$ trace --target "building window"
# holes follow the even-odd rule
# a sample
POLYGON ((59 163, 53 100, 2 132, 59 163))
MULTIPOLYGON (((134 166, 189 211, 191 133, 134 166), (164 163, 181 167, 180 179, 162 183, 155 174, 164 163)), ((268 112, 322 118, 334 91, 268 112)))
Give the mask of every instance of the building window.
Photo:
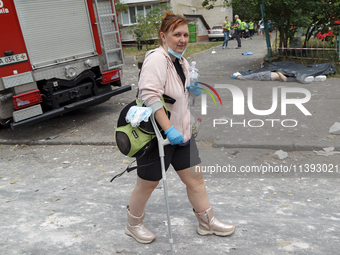
POLYGON ((136 8, 134 7, 129 7, 129 11, 130 23, 136 23, 136 8))
POLYGON ((137 15, 140 14, 146 15, 144 13, 144 6, 137 6, 137 15))
POLYGON ((145 5, 145 9, 146 13, 150 12, 151 10, 151 5, 145 5))
POLYGON ((128 13, 121 12, 121 21, 123 25, 130 25, 135 24, 137 23, 136 16, 139 14, 141 14, 145 16, 151 9, 159 6, 159 4, 156 4, 152 5, 144 5, 130 6, 128 9, 128 13))
POLYGON ((129 15, 127 11, 127 13, 123 12, 121 14, 122 20, 122 24, 129 24, 129 15))

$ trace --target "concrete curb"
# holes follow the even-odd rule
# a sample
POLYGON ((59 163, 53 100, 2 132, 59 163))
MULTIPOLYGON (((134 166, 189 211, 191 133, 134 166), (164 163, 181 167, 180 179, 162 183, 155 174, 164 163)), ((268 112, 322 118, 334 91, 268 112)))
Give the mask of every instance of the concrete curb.
MULTIPOLYGON (((249 142, 231 141, 223 140, 213 141, 212 148, 240 148, 263 149, 275 150, 294 151, 306 151, 321 150, 327 147, 333 147, 337 150, 340 150, 340 144, 336 143, 319 142, 307 143, 309 142, 301 143, 295 143, 291 141, 287 141, 273 142, 269 141, 249 142)), ((67 141, 45 140, 36 141, 32 140, 8 140, 0 139, 0 145, 20 145, 22 144, 34 146, 35 145, 84 145, 89 146, 116 146, 115 141, 104 142, 102 141, 85 141, 79 140, 67 141)), ((205 142, 207 141, 201 140, 197 140, 197 142, 205 142)))
POLYGON ((318 142, 314 142, 310 143, 306 142, 302 143, 289 141, 271 142, 271 141, 248 142, 242 142, 236 141, 238 142, 224 140, 214 141, 212 148, 242 148, 265 149, 275 150, 294 151, 306 151, 321 150, 327 147, 333 147, 337 150, 340 150, 340 144, 336 143, 318 142))
POLYGON ((37 141, 31 140, 4 140, 0 139, 0 145, 19 145, 23 144, 28 145, 83 145, 102 146, 116 146, 116 144, 114 141, 110 142, 90 141, 80 141, 82 140, 74 141, 64 141, 44 140, 37 141))

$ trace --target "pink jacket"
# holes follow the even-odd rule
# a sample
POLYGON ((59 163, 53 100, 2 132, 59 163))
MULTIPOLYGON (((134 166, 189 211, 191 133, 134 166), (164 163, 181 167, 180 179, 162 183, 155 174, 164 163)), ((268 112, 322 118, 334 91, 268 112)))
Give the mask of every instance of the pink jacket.
POLYGON ((140 99, 147 106, 154 102, 159 101, 162 95, 165 94, 175 99, 177 101, 173 104, 165 104, 171 113, 170 121, 175 128, 184 136, 184 142, 187 142, 191 138, 190 117, 190 112, 188 109, 188 104, 189 90, 185 88, 189 83, 189 64, 186 59, 182 57, 179 61, 183 69, 184 74, 186 78, 185 85, 184 87, 183 84, 168 53, 160 46, 159 48, 155 49, 153 53, 149 51, 146 53, 138 85, 140 92, 140 99))

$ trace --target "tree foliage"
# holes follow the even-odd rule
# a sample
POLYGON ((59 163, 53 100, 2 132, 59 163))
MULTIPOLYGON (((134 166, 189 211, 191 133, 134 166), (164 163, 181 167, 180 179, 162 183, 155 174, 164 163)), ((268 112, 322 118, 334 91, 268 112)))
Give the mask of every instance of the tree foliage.
MULTIPOLYGON (((340 0, 258 0, 224 0, 226 5, 233 7, 233 13, 239 15, 241 20, 259 20, 261 16, 260 4, 264 3, 265 7, 265 20, 271 20, 275 28, 279 31, 280 39, 280 46, 287 47, 289 41, 295 34, 299 27, 303 27, 307 28, 306 31, 309 31, 305 39, 305 45, 310 37, 312 31, 319 28, 333 26, 333 22, 340 19, 340 0)), ((211 10, 216 0, 204 0, 201 5, 211 10)))
POLYGON ((132 34, 136 34, 137 30, 140 36, 136 37, 136 41, 139 43, 142 41, 147 43, 147 42, 156 38, 157 38, 158 34, 158 30, 161 23, 161 21, 164 16, 164 11, 171 11, 171 7, 170 7, 165 4, 161 4, 158 6, 153 8, 149 11, 147 13, 144 17, 144 15, 140 13, 136 15, 136 18, 137 24, 133 26, 129 29, 128 33, 132 34))
POLYGON ((115 0, 115 4, 117 13, 125 12, 126 14, 128 11, 128 6, 125 4, 120 1, 122 0, 115 0))

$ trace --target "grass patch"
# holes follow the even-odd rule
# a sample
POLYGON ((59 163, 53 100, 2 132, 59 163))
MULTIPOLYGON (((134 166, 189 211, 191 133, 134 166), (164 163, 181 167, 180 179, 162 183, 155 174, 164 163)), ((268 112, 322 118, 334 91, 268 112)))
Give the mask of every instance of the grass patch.
POLYGON ((186 51, 184 55, 185 59, 186 58, 192 55, 206 50, 214 47, 221 46, 222 44, 222 42, 216 41, 216 42, 198 43, 192 43, 188 44, 187 50, 186 51))
MULTIPOLYGON (((192 55, 220 45, 222 44, 222 42, 216 41, 217 42, 197 43, 189 43, 186 51, 184 55, 185 59, 186 58, 192 55)), ((136 61, 144 59, 145 53, 149 50, 150 50, 160 47, 157 45, 148 45, 148 48, 145 47, 147 46, 143 46, 142 50, 138 52, 137 46, 127 47, 122 48, 124 52, 124 56, 136 56, 136 61)))
POLYGON ((137 49, 137 46, 134 46, 128 47, 129 46, 123 47, 124 56, 136 56, 136 59, 139 60, 144 58, 146 52, 149 50, 157 48, 159 46, 153 45, 148 45, 148 50, 144 45, 140 51, 137 49))

